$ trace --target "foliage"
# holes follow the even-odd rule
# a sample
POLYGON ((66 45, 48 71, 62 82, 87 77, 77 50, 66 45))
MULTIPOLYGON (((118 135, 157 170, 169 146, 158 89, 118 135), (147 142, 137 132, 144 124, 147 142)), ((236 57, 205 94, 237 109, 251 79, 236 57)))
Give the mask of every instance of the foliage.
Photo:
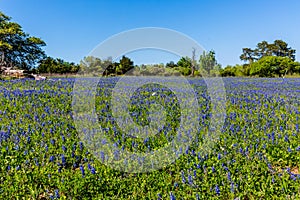
POLYGON ((249 61, 250 65, 252 62, 257 61, 266 56, 274 56, 285 57, 289 58, 294 61, 295 60, 295 56, 296 50, 295 50, 290 47, 289 48, 287 43, 281 40, 275 40, 274 43, 270 44, 266 41, 261 41, 263 42, 258 43, 256 49, 244 48, 243 47, 243 52, 241 56, 240 57, 241 60, 245 61, 249 61))
POLYGON ((266 56, 256 62, 251 64, 250 67, 250 75, 255 76, 266 77, 283 76, 286 74, 292 74, 297 72, 299 68, 300 64, 298 62, 294 62, 294 61, 287 57, 271 56, 266 56))
POLYGON ((125 56, 122 56, 121 60, 116 65, 116 74, 118 75, 122 75, 127 73, 128 71, 130 74, 130 69, 131 71, 134 67, 134 62, 129 58, 125 56))
POLYGON ((14 22, 10 22, 11 18, 7 16, 0 12, 0 66, 11 67, 17 67, 23 69, 29 70, 35 66, 37 62, 44 58, 45 54, 41 47, 46 45, 44 41, 39 38, 31 36, 23 31, 20 25, 14 22))
POLYGON ((123 55, 119 62, 114 62, 113 63, 112 58, 109 58, 102 60, 99 58, 91 56, 87 56, 87 57, 80 61, 80 74, 92 74, 95 76, 107 76, 122 75, 127 73, 131 73, 129 72, 134 69, 134 62, 129 58, 123 55))
POLYGON ((216 57, 215 56, 215 52, 213 51, 205 52, 205 50, 201 56, 200 54, 199 64, 199 68, 205 71, 207 74, 212 75, 216 75, 219 70, 221 69, 221 65, 217 63, 216 57))
POLYGON ((79 66, 72 62, 70 63, 58 58, 55 59, 49 56, 44 59, 40 61, 39 65, 37 68, 38 73, 57 73, 61 74, 70 73, 77 73, 79 70, 79 66))

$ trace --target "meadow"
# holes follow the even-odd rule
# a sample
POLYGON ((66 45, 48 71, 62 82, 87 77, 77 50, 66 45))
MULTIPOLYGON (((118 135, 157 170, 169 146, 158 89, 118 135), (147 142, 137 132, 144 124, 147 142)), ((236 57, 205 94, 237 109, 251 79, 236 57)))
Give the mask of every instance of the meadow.
MULTIPOLYGON (((211 150, 204 155, 199 148, 209 133, 211 104, 205 83, 201 78, 192 78, 188 80, 195 92, 199 106, 195 108, 200 113, 197 117, 199 127, 195 141, 185 149, 179 150, 182 154, 175 162, 157 170, 143 173, 130 173, 117 170, 102 163, 102 157, 96 157, 79 138, 73 118, 72 101, 74 78, 50 79, 52 80, 40 81, 25 79, 5 81, 0 81, 0 199, 300 199, 300 137, 299 133, 300 99, 300 78, 224 78, 226 93, 226 118, 211 150)), ((121 149, 133 152, 149 152, 157 150, 173 140, 180 123, 180 104, 170 89, 156 84, 150 84, 140 88, 134 94, 128 106, 130 114, 134 121, 142 126, 149 124, 149 104, 156 103, 162 105, 166 111, 166 122, 156 136, 143 139, 131 137, 118 126, 113 117, 110 103, 111 93, 118 80, 118 77, 104 79, 99 85, 95 98, 98 123, 106 132, 107 138, 121 149)))

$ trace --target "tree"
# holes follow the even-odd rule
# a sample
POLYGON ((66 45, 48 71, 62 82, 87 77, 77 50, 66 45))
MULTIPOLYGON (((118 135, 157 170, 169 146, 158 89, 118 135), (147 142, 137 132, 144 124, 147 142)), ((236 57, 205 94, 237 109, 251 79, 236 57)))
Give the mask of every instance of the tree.
POLYGON ((200 70, 205 70, 203 71, 209 75, 214 69, 214 74, 219 70, 221 69, 221 65, 217 63, 216 56, 215 58, 215 53, 212 49, 211 51, 205 52, 201 55, 200 54, 199 65, 200 70))
POLYGON ((193 48, 192 53, 191 68, 191 75, 194 76, 195 75, 196 61, 196 57, 195 52, 196 54, 196 50, 197 49, 193 48))
POLYGON ((249 48, 244 48, 242 49, 243 53, 241 54, 240 59, 249 63, 250 64, 261 59, 266 56, 274 56, 285 57, 289 58, 294 61, 295 61, 295 56, 296 50, 295 50, 290 47, 289 48, 287 43, 281 40, 275 40, 274 43, 270 44, 266 41, 263 41, 257 44, 256 49, 253 50, 249 48))
POLYGON ((222 77, 231 76, 235 76, 235 72, 236 68, 229 65, 227 66, 223 69, 221 71, 221 75, 222 77))
POLYGON ((119 63, 117 64, 116 68, 116 72, 119 76, 120 75, 124 74, 128 72, 132 69, 134 68, 134 64, 133 61, 129 60, 131 59, 125 56, 122 56, 122 57, 119 63))
POLYGON ((242 51, 243 52, 241 56, 240 57, 241 60, 245 61, 249 61, 249 63, 251 63, 255 60, 257 59, 255 57, 256 51, 249 48, 243 48, 242 51))
POLYGON ((173 68, 177 67, 177 64, 174 63, 174 61, 169 61, 171 62, 166 63, 166 68, 173 68))
POLYGON ((177 62, 177 66, 179 67, 174 68, 178 71, 182 74, 182 75, 187 76, 191 74, 192 61, 189 57, 185 56, 187 57, 181 57, 181 59, 177 62))
POLYGON ((72 62, 70 63, 58 58, 54 59, 54 58, 47 56, 44 60, 40 61, 39 65, 37 68, 38 73, 58 73, 62 74, 69 73, 77 73, 79 70, 79 66, 72 62))
POLYGON ((255 76, 263 77, 267 77, 282 76, 286 74, 290 74, 297 73, 299 68, 300 64, 287 57, 275 56, 265 56, 258 61, 252 64, 250 70, 250 75, 255 76))
POLYGON ((36 63, 45 57, 45 53, 41 48, 46 45, 44 41, 39 38, 31 36, 23 31, 20 25, 14 22, 10 22, 11 18, 0 12, 0 67, 12 67, 16 66, 22 69, 28 70, 35 67, 36 63))

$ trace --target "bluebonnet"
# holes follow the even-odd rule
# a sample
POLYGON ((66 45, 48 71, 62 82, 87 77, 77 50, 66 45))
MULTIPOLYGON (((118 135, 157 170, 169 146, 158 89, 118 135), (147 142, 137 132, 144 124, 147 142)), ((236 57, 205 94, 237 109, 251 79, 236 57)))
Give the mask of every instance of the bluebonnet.
POLYGON ((229 172, 228 171, 227 178, 230 182, 231 180, 231 173, 229 172))
POLYGON ((31 141, 31 139, 29 135, 27 138, 27 143, 30 143, 31 141))
POLYGON ((242 155, 243 153, 243 149, 241 148, 240 147, 239 151, 242 155))
POLYGON ((286 142, 290 141, 289 140, 288 135, 285 135, 284 140, 286 142))
POLYGON ((57 188, 55 191, 55 198, 60 198, 59 190, 57 188))
POLYGON ((220 195, 220 190, 217 184, 215 187, 215 191, 217 195, 220 195))
POLYGON ((193 184, 193 180, 191 175, 188 175, 188 181, 191 186, 193 184))
POLYGON ((234 192, 234 184, 235 183, 231 182, 230 186, 230 190, 233 194, 234 192))
POLYGON ((162 195, 161 194, 157 194, 158 198, 157 200, 161 200, 162 199, 162 195))
POLYGON ((212 166, 212 167, 212 171, 214 174, 215 170, 214 166, 212 166))
POLYGON ((186 182, 185 178, 184 173, 185 172, 181 171, 182 181, 182 183, 185 183, 186 182))
POLYGON ((91 171, 92 174, 96 174, 96 171, 94 167, 92 167, 90 171, 91 171))
POLYGON ((81 152, 83 149, 83 143, 81 142, 79 144, 81 152))
POLYGON ((62 165, 65 166, 66 164, 66 159, 63 153, 61 156, 62 165))
POLYGON ((90 173, 95 174, 96 172, 94 167, 89 164, 88 165, 88 169, 92 172, 90 173))
POLYGON ((176 200, 175 196, 171 193, 173 192, 170 192, 170 200, 176 200))
POLYGON ((295 175, 291 173, 290 178, 291 179, 294 181, 298 180, 297 179, 295 175))
POLYGON ((63 144, 62 149, 65 153, 67 150, 67 149, 63 144))
POLYGON ((62 141, 65 142, 65 137, 66 136, 62 135, 62 141))
POLYGON ((83 177, 85 175, 84 166, 80 165, 80 169, 83 177))

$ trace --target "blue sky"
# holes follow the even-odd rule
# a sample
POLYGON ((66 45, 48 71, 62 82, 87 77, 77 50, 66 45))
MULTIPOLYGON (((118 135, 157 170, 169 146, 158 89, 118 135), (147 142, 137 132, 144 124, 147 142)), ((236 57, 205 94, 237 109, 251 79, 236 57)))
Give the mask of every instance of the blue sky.
MULTIPOLYGON (((48 44, 45 48, 47 54, 54 57, 60 57, 67 61, 78 62, 100 43, 112 35, 131 29, 145 27, 161 27, 175 30, 185 34, 194 39, 207 50, 215 50, 218 61, 224 66, 242 63, 239 59, 243 46, 254 48, 257 43, 263 40, 272 42, 276 39, 281 39, 297 50, 296 59, 300 60, 300 0, 254 0, 250 1, 234 0, 225 1, 221 0, 145 0, 113 0, 109 1, 91 0, 0 0, 0 10, 11 17, 22 26, 24 30, 34 36, 40 37, 48 44)), ((129 54, 137 64, 142 63, 158 63, 176 59, 176 56, 163 52, 148 51, 129 54)))

